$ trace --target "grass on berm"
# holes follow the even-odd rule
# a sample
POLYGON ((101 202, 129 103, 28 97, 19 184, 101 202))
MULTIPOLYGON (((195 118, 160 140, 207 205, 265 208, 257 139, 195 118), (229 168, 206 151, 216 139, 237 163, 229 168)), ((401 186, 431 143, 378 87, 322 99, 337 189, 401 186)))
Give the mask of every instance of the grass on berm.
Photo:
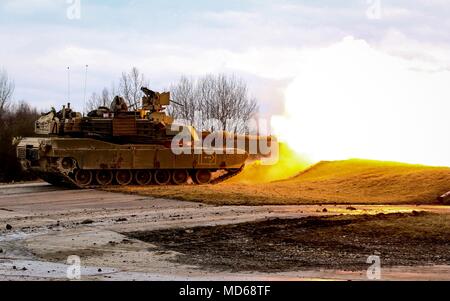
POLYGON ((257 174, 262 175, 273 174, 276 168, 276 173, 287 168, 287 162, 279 162, 278 166, 269 166, 251 165, 236 178, 230 181, 214 185, 203 185, 199 186, 191 185, 162 187, 156 186, 139 187, 135 186, 112 188, 111 190, 165 198, 202 202, 210 204, 223 205, 257 205, 280 204, 288 205, 299 204, 437 204, 437 197, 450 190, 450 168, 444 167, 432 167, 391 162, 386 162, 367 160, 353 159, 342 161, 321 162, 300 172, 290 173, 294 175, 286 179, 273 181, 263 177, 259 179, 257 174))

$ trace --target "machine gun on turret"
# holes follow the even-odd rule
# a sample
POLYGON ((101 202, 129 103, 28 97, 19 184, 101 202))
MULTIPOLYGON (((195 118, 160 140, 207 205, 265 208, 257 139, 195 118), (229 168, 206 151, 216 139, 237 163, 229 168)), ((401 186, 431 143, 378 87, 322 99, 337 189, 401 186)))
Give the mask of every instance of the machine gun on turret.
POLYGON ((171 104, 169 103, 173 103, 182 106, 182 104, 176 102, 170 99, 170 92, 163 92, 161 93, 153 91, 145 87, 142 87, 141 90, 145 95, 142 99, 142 108, 151 112, 151 113, 156 112, 160 112, 164 110, 166 106, 171 104))
POLYGON ((145 87, 141 87, 141 91, 146 95, 142 97, 142 105, 141 116, 146 115, 149 120, 155 123, 171 124, 174 120, 164 112, 167 105, 170 105, 171 100, 170 99, 170 92, 161 92, 163 93, 153 91, 145 87))

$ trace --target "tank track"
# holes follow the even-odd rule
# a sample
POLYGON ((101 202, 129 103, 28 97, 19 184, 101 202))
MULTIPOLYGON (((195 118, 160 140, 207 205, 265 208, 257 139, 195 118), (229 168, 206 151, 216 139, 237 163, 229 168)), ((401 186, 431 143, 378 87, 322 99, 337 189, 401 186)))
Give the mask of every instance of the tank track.
POLYGON ((55 186, 67 188, 81 188, 70 177, 64 174, 55 172, 54 173, 48 172, 34 172, 35 175, 48 183, 53 185, 55 186))
POLYGON ((218 177, 210 181, 210 184, 217 184, 229 179, 237 175, 242 172, 243 168, 242 166, 240 169, 234 171, 230 171, 225 174, 218 177))
MULTIPOLYGON (((36 176, 53 185, 56 186, 73 189, 93 189, 109 187, 120 186, 119 184, 111 184, 102 186, 98 184, 94 185, 80 186, 73 178, 73 173, 68 174, 60 172, 35 172, 36 176)), ((224 174, 212 179, 208 184, 217 184, 229 179, 233 177, 243 171, 243 167, 236 170, 228 171, 224 174)), ((157 184, 148 184, 148 186, 158 186, 157 184)), ((166 186, 177 186, 171 183, 166 186)), ((198 183, 193 185, 199 185, 198 183)))

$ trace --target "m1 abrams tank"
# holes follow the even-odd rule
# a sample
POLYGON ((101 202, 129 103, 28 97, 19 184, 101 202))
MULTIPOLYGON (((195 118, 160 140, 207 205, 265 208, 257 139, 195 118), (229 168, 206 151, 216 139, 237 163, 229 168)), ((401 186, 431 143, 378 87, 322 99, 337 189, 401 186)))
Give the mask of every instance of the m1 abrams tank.
MULTIPOLYGON (((116 95, 110 108, 101 107, 84 117, 79 113, 72 111, 69 104, 57 113, 54 109, 38 119, 35 125, 36 137, 20 139, 17 143, 17 155, 23 167, 49 183, 56 185, 84 188, 113 185, 126 185, 133 184, 144 185, 155 184, 160 185, 193 183, 198 184, 216 183, 235 175, 242 170, 249 155, 243 148, 205 147, 198 143, 200 138, 196 130, 189 126, 173 124, 173 119, 164 112, 165 107, 171 103, 170 94, 154 92, 146 88, 141 88, 145 95, 142 99, 142 110, 128 111, 124 100, 116 95)), ((245 136, 247 142, 253 137, 245 136)))

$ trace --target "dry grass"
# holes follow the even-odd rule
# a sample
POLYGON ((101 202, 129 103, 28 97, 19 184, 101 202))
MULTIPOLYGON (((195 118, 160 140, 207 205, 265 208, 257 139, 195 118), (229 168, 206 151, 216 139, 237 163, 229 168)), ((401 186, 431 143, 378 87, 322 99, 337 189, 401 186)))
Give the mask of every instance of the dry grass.
MULTIPOLYGON (((162 187, 155 186, 141 187, 132 186, 123 188, 112 188, 112 190, 152 196, 190 201, 197 201, 210 204, 225 205, 302 204, 325 204, 329 203, 338 204, 431 204, 437 202, 437 197, 450 190, 450 168, 444 167, 431 167, 416 165, 355 159, 343 161, 322 162, 289 179, 267 183, 253 178, 251 173, 244 172, 240 177, 244 182, 235 180, 215 185, 194 186, 194 185, 162 187)), ((270 167, 259 167, 259 171, 264 172, 264 168, 270 171, 270 167)))

